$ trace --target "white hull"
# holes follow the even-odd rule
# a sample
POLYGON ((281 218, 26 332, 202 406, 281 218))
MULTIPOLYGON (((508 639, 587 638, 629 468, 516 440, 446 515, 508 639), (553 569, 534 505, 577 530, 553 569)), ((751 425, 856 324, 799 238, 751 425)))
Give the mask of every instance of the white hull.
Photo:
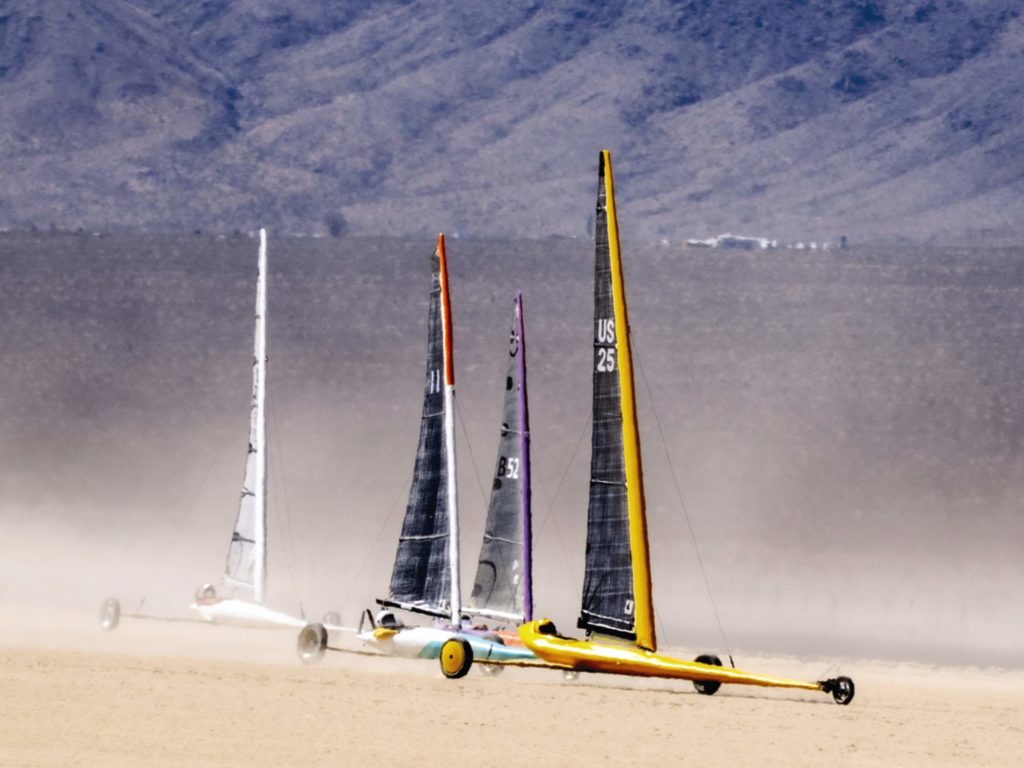
POLYGON ((376 629, 359 634, 358 639, 368 646, 383 654, 408 658, 436 658, 440 653, 440 648, 443 643, 457 634, 451 631, 433 627, 408 627, 395 632, 376 629))
POLYGON ((306 625, 307 621, 257 604, 235 599, 224 599, 214 602, 201 604, 195 602, 189 607, 194 610, 206 621, 217 624, 258 628, 300 629, 306 625))
POLYGON ((408 658, 436 659, 440 657, 443 644, 451 638, 460 637, 470 643, 476 661, 486 664, 544 665, 529 649, 519 646, 507 646, 488 638, 437 627, 407 627, 397 631, 379 628, 357 635, 360 641, 382 654, 408 658))

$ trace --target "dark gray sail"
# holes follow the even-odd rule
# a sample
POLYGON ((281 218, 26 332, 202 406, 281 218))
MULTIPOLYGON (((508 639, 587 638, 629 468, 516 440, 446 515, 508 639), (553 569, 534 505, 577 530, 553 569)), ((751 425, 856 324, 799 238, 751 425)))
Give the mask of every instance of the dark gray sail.
POLYGON ((514 307, 514 321, 510 335, 503 415, 491 497, 470 605, 470 611, 494 618, 520 622, 532 619, 530 540, 529 434, 526 389, 526 375, 521 296, 517 294, 514 307))
POLYGON ((436 251, 432 259, 432 277, 429 312, 426 376, 419 442, 410 493, 391 580, 389 598, 378 603, 446 617, 450 610, 451 588, 449 555, 448 470, 445 446, 445 329, 444 324, 440 255, 436 251))
POLYGON ((599 189, 596 214, 595 285, 592 451, 587 540, 582 606, 577 626, 587 630, 635 640, 635 612, 623 435, 623 420, 616 334, 627 330, 616 328, 614 306, 604 154, 602 154, 599 172, 599 189))

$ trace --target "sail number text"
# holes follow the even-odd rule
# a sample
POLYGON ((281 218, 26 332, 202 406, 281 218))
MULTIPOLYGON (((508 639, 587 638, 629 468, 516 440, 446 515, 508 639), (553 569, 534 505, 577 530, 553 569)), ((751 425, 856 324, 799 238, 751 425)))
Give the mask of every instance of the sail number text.
MULTIPOLYGON (((600 373, 616 371, 615 346, 598 346, 596 350, 596 371, 600 373)), ((614 345, 616 340, 615 335, 615 322, 613 318, 603 319, 597 321, 596 335, 598 344, 614 345)))
POLYGON ((509 457, 499 456, 497 476, 513 479, 519 479, 520 459, 516 457, 509 457))

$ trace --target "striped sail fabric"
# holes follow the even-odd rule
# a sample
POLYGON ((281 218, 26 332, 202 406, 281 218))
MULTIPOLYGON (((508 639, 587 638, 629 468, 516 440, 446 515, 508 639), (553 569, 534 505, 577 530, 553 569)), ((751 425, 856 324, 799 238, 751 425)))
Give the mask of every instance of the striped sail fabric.
POLYGON ((514 306, 514 320, 510 335, 503 413, 498 452, 482 546, 469 607, 483 614, 519 622, 532 618, 532 600, 530 578, 530 528, 529 443, 521 296, 517 295, 514 306))
POLYGON ((426 376, 419 442, 409 497, 390 585, 389 602, 435 615, 447 615, 450 607, 449 531, 447 477, 448 468, 444 441, 445 403, 445 368, 440 265, 440 255, 436 250, 431 260, 432 270, 429 311, 426 376))
POLYGON ((616 341, 616 334, 628 331, 616 328, 612 280, 604 157, 603 153, 601 158, 596 216, 594 347, 593 370, 593 412, 590 493, 582 607, 577 626, 586 630, 635 640, 635 609, 623 438, 623 421, 616 341))
POLYGON ((245 476, 242 488, 238 514, 229 547, 225 576, 225 580, 228 585, 254 588, 254 569, 257 552, 255 539, 256 511, 256 492, 255 485, 256 463, 258 459, 252 436, 250 437, 245 476))

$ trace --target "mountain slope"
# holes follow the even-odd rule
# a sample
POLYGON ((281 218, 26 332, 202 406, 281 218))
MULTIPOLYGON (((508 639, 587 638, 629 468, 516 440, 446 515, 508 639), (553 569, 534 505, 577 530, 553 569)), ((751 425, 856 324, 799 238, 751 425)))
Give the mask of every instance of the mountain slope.
POLYGON ((282 230, 418 234, 445 228, 469 235, 575 235, 587 232, 597 148, 614 150, 627 238, 686 238, 731 229, 790 239, 878 238, 1011 239, 1021 233, 1015 215, 1024 191, 1023 25, 1011 1, 890 3, 861 0, 722 4, 649 0, 613 4, 568 0, 501 7, 469 3, 293 1, 287 11, 264 1, 92 0, 86 3, 38 3, 35 12, 0 10, 4 42, 0 92, 12 106, 1 117, 9 145, 0 192, 0 222, 174 229, 251 227, 260 221, 282 230), (38 16, 50 33, 25 36, 38 16))

